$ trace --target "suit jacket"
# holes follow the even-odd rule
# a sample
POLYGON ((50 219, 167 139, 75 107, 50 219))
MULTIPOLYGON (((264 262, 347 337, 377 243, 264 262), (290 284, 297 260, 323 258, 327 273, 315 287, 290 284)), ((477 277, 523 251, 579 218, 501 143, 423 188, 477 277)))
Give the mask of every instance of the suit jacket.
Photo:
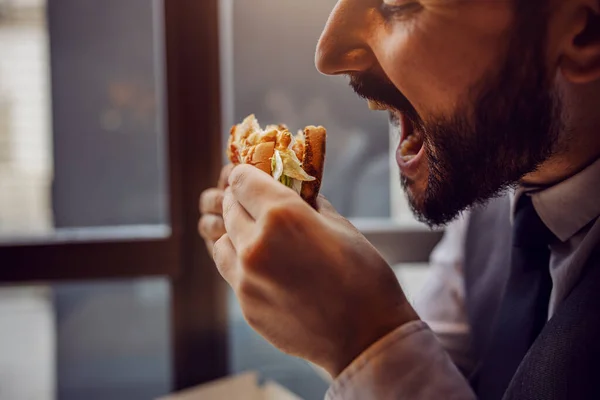
MULTIPOLYGON (((578 281, 567 296, 559 305, 517 370, 503 398, 507 400, 568 399, 600 399, 600 300, 600 249, 598 245, 587 260, 578 281)), ((472 212, 467 235, 464 265, 465 271, 466 304, 471 330, 472 349, 474 358, 480 360, 487 349, 509 272, 511 239, 510 202, 509 197, 502 197, 492 201, 486 206, 472 212)), ((477 381, 472 379, 473 390, 477 393, 477 381)), ((598 224, 591 229, 600 228, 598 224)))

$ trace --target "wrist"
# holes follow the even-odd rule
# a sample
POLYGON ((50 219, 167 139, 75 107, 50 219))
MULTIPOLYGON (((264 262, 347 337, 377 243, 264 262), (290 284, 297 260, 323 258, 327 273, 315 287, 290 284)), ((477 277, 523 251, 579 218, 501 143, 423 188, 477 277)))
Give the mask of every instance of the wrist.
POLYGON ((352 339, 344 341, 347 342, 338 353, 337 357, 331 361, 329 365, 323 368, 335 379, 369 348, 382 339, 402 326, 409 323, 420 319, 418 315, 410 305, 407 303, 400 307, 399 312, 377 322, 372 319, 364 321, 360 324, 360 328, 361 333, 357 335, 348 335, 352 339))

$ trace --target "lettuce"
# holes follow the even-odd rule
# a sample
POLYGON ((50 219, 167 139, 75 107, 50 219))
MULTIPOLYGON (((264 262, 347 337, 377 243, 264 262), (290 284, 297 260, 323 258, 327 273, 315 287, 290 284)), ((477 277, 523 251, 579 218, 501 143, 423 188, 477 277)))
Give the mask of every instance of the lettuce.
POLYGON ((272 176, 273 176, 275 180, 280 180, 284 172, 284 167, 282 159, 280 154, 278 150, 275 150, 274 156, 271 159, 271 164, 272 176))
POLYGON ((302 168, 301 164, 294 151, 290 149, 285 150, 275 150, 274 156, 271 159, 271 169, 273 178, 279 181, 286 186, 292 189, 298 193, 300 193, 303 181, 314 181, 315 178, 307 174, 302 168))
POLYGON ((316 179, 309 175, 302 169, 302 165, 296 155, 294 151, 290 149, 287 149, 282 151, 278 151, 283 162, 283 173, 291 178, 296 179, 302 181, 313 181, 316 179))

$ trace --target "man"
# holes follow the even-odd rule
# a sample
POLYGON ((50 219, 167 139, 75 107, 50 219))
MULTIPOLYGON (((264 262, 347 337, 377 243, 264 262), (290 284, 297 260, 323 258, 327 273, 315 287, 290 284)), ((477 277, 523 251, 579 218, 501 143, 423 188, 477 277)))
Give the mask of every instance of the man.
POLYGON ((332 399, 559 399, 600 398, 595 366, 600 355, 600 300, 596 293, 600 288, 600 0, 340 0, 332 13, 318 45, 316 63, 321 73, 347 75, 354 90, 380 108, 388 109, 403 138, 397 157, 404 187, 416 216, 432 225, 448 225, 446 236, 432 256, 433 277, 414 310, 407 302, 391 270, 365 238, 322 199, 318 212, 307 206, 293 192, 247 165, 225 170, 219 187, 202 194, 200 231, 212 249, 217 267, 236 292, 248 323, 281 350, 319 364, 335 378, 327 396, 332 399))

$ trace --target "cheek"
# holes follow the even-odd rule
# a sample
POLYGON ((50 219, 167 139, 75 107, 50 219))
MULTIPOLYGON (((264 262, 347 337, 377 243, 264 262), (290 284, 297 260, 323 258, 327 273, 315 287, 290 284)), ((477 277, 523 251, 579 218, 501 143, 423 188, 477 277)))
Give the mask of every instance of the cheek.
POLYGON ((468 92, 486 73, 499 67, 508 40, 509 12, 503 13, 488 9, 485 14, 458 10, 459 6, 455 3, 452 10, 444 9, 426 9, 414 17, 414 21, 400 22, 392 22, 392 27, 380 32, 377 42, 377 55, 380 66, 390 79, 403 93, 418 111, 422 117, 427 118, 429 114, 451 116, 459 102, 467 96, 468 92))

